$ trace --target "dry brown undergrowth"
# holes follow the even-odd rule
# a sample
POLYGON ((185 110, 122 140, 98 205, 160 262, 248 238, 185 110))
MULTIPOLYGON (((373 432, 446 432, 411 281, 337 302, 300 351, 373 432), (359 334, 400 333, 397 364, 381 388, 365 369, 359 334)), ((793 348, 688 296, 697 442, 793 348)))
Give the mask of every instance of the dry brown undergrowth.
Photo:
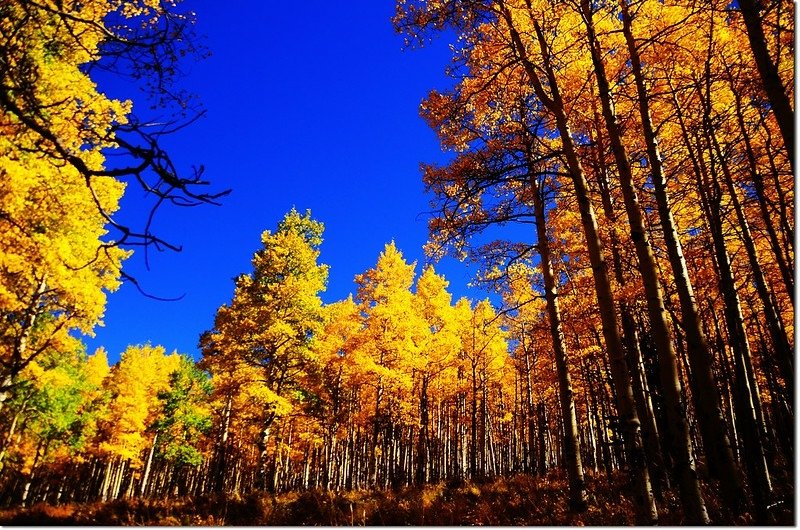
MULTIPOLYGON (((224 525, 484 525, 504 526, 513 525, 630 525, 634 523, 633 506, 626 492, 627 486, 620 474, 609 479, 603 475, 588 476, 588 483, 591 496, 588 511, 577 514, 567 510, 567 484, 564 476, 555 473, 543 478, 520 475, 479 484, 475 483, 447 486, 442 484, 388 491, 327 492, 323 491, 292 492, 278 495, 252 494, 243 497, 217 496, 162 500, 133 499, 91 504, 52 506, 40 504, 30 508, 0 511, 0 523, 8 525, 152 525, 167 526, 224 525)), ((707 488, 708 509, 714 523, 743 525, 752 524, 749 514, 734 516, 721 507, 713 491, 707 488)), ((677 525, 681 523, 679 503, 675 493, 669 493, 659 504, 662 525, 677 525)), ((793 524, 792 501, 776 509, 777 521, 783 524, 793 524)))

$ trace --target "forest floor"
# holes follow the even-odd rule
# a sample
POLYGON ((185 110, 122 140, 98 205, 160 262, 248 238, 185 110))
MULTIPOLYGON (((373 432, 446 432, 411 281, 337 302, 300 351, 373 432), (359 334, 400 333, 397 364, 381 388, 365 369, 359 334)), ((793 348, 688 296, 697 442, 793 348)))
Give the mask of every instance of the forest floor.
MULTIPOLYGON (((426 525, 561 526, 634 525, 635 521, 629 486, 621 474, 610 477, 601 474, 586 476, 590 499, 588 510, 575 514, 567 509, 567 478, 557 472, 544 477, 521 475, 479 483, 448 486, 442 484, 388 491, 375 490, 342 492, 310 491, 272 495, 261 493, 238 496, 211 495, 191 498, 161 500, 151 499, 133 499, 87 504, 46 505, 0 510, 0 525, 144 525, 167 526, 225 525, 244 526, 267 525, 323 525, 328 526, 426 525)), ((720 506, 719 499, 713 490, 707 487, 704 493, 712 523, 724 525, 751 525, 754 521, 749 513, 734 515, 720 506)), ((661 525, 681 525, 680 501, 675 492, 668 492, 659 503, 661 525)), ((794 525, 794 491, 780 493, 774 510, 775 524, 794 525)))

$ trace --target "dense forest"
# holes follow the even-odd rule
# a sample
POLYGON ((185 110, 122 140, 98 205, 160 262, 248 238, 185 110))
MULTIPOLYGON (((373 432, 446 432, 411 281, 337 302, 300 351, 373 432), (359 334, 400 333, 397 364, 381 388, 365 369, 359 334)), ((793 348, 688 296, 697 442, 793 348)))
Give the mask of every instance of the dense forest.
MULTIPOLYGON (((324 264, 323 221, 295 208, 263 233, 250 270, 236 277, 229 302, 218 308, 213 327, 199 336, 199 359, 152 344, 130 345, 112 367, 103 348, 90 354, 79 337, 100 323, 108 295, 129 280, 122 265, 136 247, 171 247, 147 226, 138 231, 115 220, 126 181, 156 197, 155 206, 215 203, 225 192, 209 192, 202 173, 179 175, 161 140, 193 120, 185 95, 167 88, 183 56, 203 53, 192 34, 192 17, 170 2, 11 0, 0 5, 0 503, 3 508, 207 496, 285 495, 309 492, 437 491, 491 483, 505 492, 538 491, 532 484, 559 484, 560 493, 541 500, 573 514, 610 512, 608 485, 630 505, 628 519, 588 519, 592 524, 717 523, 794 524, 794 5, 786 0, 693 1, 671 0, 398 0, 394 25, 411 49, 438 37, 452 41, 451 88, 430 92, 420 110, 450 156, 447 164, 422 164, 431 208, 427 264, 410 263, 393 241, 356 280, 357 291, 336 303, 323 303, 329 268, 324 264), (178 108, 174 122, 154 132, 139 119, 130 103, 108 98, 91 79, 95 68, 145 81, 158 104, 178 108), (475 263, 486 300, 456 299, 433 263, 446 255, 475 263)), ((380 519, 354 520, 351 506, 322 524, 382 524, 380 519)), ((522 518, 481 520, 499 525, 530 521, 522 518)))

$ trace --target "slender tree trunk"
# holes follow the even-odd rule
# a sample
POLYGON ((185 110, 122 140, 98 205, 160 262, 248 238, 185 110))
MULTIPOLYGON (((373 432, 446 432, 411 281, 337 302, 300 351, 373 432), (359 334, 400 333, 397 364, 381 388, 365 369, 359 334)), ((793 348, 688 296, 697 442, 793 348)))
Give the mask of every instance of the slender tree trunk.
POLYGON ((587 181, 574 144, 556 79, 549 60, 550 50, 537 20, 531 20, 536 33, 541 53, 550 91, 548 95, 540 81, 535 67, 527 58, 524 45, 512 22, 510 14, 506 11, 506 18, 515 48, 522 61, 536 94, 554 116, 574 187, 588 248, 606 348, 611 367, 612 379, 616 389, 623 439, 628 457, 631 475, 636 484, 636 496, 639 513, 651 518, 656 511, 641 437, 640 424, 633 397, 633 391, 620 336, 613 293, 598 231, 597 219, 589 194, 587 181))
POLYGON ((528 470, 536 474, 540 473, 537 464, 536 453, 535 449, 536 443, 536 413, 534 405, 532 383, 531 379, 533 367, 530 358, 531 353, 530 348, 525 348, 525 370, 526 392, 526 406, 527 432, 528 436, 527 443, 527 464, 528 470))
POLYGON ((429 480, 429 442, 428 438, 429 412, 428 394, 429 374, 424 374, 421 381, 420 408, 420 430, 418 442, 416 480, 416 484, 426 484, 429 480))
POLYGON ((228 462, 228 443, 233 395, 228 393, 222 415, 220 435, 217 443, 213 469, 214 476, 212 477, 214 491, 219 493, 225 491, 226 485, 226 478, 229 476, 227 468, 228 462))
POLYGON ((383 390, 382 379, 379 378, 376 393, 372 438, 369 457, 368 477, 369 485, 373 487, 377 487, 378 473, 378 445, 380 429, 380 408, 383 396, 383 390))
POLYGON ((542 64, 535 66, 528 57, 525 46, 513 23, 510 13, 501 1, 504 18, 510 32, 514 48, 540 101, 546 106, 555 119, 576 197, 589 253, 598 305, 600 309, 603 334, 617 396, 621 428, 624 434, 624 442, 630 465, 630 473, 635 483, 636 504, 642 514, 656 513, 651 484, 641 437, 640 424, 635 405, 630 377, 620 336, 614 298, 612 292, 595 213, 588 190, 588 184, 568 126, 565 108, 550 60, 550 52, 538 21, 530 13, 541 54, 542 64), (549 88, 549 94, 542 85, 537 68, 544 68, 549 88))
POLYGON ((4 438, 0 451, 0 470, 2 470, 4 466, 2 464, 6 455, 12 438, 16 431, 20 419, 26 410, 29 400, 26 398, 22 403, 14 415, 5 437, 4 438))
POLYGON ((115 500, 119 498, 120 492, 128 462, 127 460, 123 460, 120 458, 116 467, 110 498, 111 500, 115 500))
POLYGON ((28 506, 28 498, 30 494, 31 487, 37 475, 39 463, 43 453, 42 448, 45 447, 45 453, 46 451, 46 444, 41 440, 37 446, 34 459, 32 464, 30 473, 27 478, 24 485, 21 497, 20 504, 23 507, 28 506))
POLYGON ((14 337, 11 347, 10 363, 3 363, 2 367, 4 372, 0 386, 0 413, 11 394, 11 390, 15 383, 16 376, 23 370, 30 360, 25 358, 31 334, 34 332, 36 322, 40 314, 39 302, 46 291, 46 275, 39 281, 36 291, 32 296, 20 322, 20 334, 14 337))
MULTIPOLYGON (((649 107, 649 95, 646 88, 641 62, 631 27, 632 22, 626 0, 621 0, 623 28, 637 89, 639 110, 662 229, 680 301, 689 359, 696 383, 692 389, 695 408, 700 417, 700 426, 703 440, 713 467, 717 472, 724 497, 729 505, 736 508, 744 497, 740 475, 733 459, 729 441, 724 429, 724 420, 720 409, 718 391, 711 367, 711 359, 701 323, 693 290, 670 207, 663 166, 649 107)), ((689 461, 684 480, 696 483, 694 463, 689 461)), ((687 502, 696 503, 699 492, 690 494, 696 499, 687 502)), ((701 513, 699 504, 694 510, 699 517, 701 513)), ((707 522, 707 515, 700 518, 707 522)), ((687 466, 682 461, 679 466, 687 466)))
MULTIPOLYGON (((698 190, 705 208, 714 247, 719 275, 720 289, 724 299, 725 317, 734 360, 737 416, 742 423, 741 431, 747 455, 745 461, 747 472, 753 492, 758 524, 767 523, 767 508, 771 494, 771 484, 760 434, 761 430, 757 421, 750 382, 747 376, 746 359, 750 358, 750 350, 743 322, 739 300, 735 287, 729 256, 725 245, 720 206, 722 192, 717 179, 711 141, 707 138, 707 146, 710 156, 711 166, 704 171, 704 161, 702 157, 697 158, 702 173, 697 175, 698 190), (713 182, 700 180, 704 174, 713 182)), ((707 137, 711 135, 709 107, 707 100, 705 104, 704 123, 707 137)))
MULTIPOLYGON (((623 299, 619 301, 620 314, 623 333, 622 337, 628 356, 628 365, 631 376, 633 392, 639 417, 642 423, 643 440, 655 495, 660 498, 662 486, 669 487, 658 437, 658 430, 650 401, 645 394, 646 383, 640 373, 641 351, 638 342, 638 334, 631 314, 631 310, 623 299)), ((604 112, 607 105, 612 125, 606 125, 612 137, 612 150, 617 164, 624 166, 627 171, 626 175, 632 183, 632 177, 626 154, 622 144, 613 109, 613 102, 605 75, 604 67, 601 60, 596 74, 602 100, 604 93, 607 99, 603 102, 604 112)), ((603 208, 607 219, 615 227, 617 220, 611 201, 606 168, 603 159, 605 153, 603 136, 598 117, 595 111, 598 168, 597 173, 603 208)), ((618 284, 623 287, 626 283, 618 248, 619 242, 616 229, 612 231, 612 251, 615 276, 618 284)), ((591 19, 588 17, 589 35, 593 61, 599 60, 595 46, 599 48, 591 19)), ((636 247, 636 235, 644 234, 644 241, 652 259, 652 252, 649 248, 649 240, 643 225, 638 233, 634 229, 635 219, 630 221, 632 238, 636 247)), ((632 198, 634 207, 638 214, 638 220, 642 221, 641 212, 638 207, 638 200, 634 189, 632 198)), ((627 209, 630 197, 626 194, 625 203, 627 209)), ((640 267, 647 264, 639 261, 640 267)), ((625 192, 631 191, 623 185, 625 192)), ((622 175, 619 180, 626 180, 622 175)), ((651 264, 655 266, 654 259, 651 264)), ((646 516, 652 515, 641 513, 646 516)))
POLYGON ((476 360, 472 359, 472 387, 471 402, 470 425, 470 478, 474 480, 477 476, 478 472, 478 424, 477 401, 477 367, 476 360))
POLYGON ((259 463, 260 487, 265 491, 270 491, 269 468, 270 459, 268 451, 268 445, 271 431, 272 421, 268 420, 263 428, 258 442, 259 456, 259 463))
POLYGON ((578 429, 573 390, 569 369, 569 357, 562 328, 561 314, 557 294, 556 278, 553 271, 550 247, 547 233, 544 200, 544 183, 534 181, 535 169, 529 161, 529 171, 532 181, 530 185, 534 187, 533 198, 537 235, 537 247, 541 256, 540 267, 543 277, 546 303, 551 336, 559 383, 559 398, 562 412, 564 457, 569 477, 570 499, 570 507, 577 512, 587 510, 587 494, 578 436, 578 429))
POLYGON ((544 401, 540 401, 537 405, 537 414, 538 422, 540 427, 538 432, 539 436, 538 445, 538 467, 541 471, 542 474, 546 474, 549 468, 548 464, 547 453, 546 435, 548 428, 546 408, 544 401))
POLYGON ((764 274, 759 263, 754 242, 741 204, 725 156, 713 130, 707 128, 707 135, 712 146, 717 155, 729 196, 733 205, 747 255, 756 289, 762 304, 763 313, 780 369, 787 386, 787 394, 794 395, 793 351, 789 343, 787 336, 780 323, 777 309, 772 302, 764 274))
POLYGON ((787 203, 787 195, 791 195, 794 200, 793 194, 786 192, 786 186, 782 184, 780 179, 781 173, 777 166, 776 161, 777 154, 773 151, 772 144, 772 133, 769 122, 762 120, 761 124, 766 136, 763 147, 765 151, 765 158, 770 167, 769 176, 772 181, 772 185, 775 191, 775 201, 777 204, 776 210, 779 224, 781 228, 780 236, 782 240, 781 245, 784 249, 786 256, 794 256, 794 217, 793 208, 787 203))
POLYGON ((150 475, 153 458, 158 439, 158 431, 154 435, 152 443, 146 461, 142 476, 139 495, 144 498, 147 491, 148 482, 150 475))
POLYGON ((769 201, 766 195, 763 176, 759 170, 753 147, 750 140, 750 135, 745 124, 743 106, 741 93, 734 84, 734 75, 726 64, 726 71, 734 98, 736 115, 745 148, 745 152, 752 181, 762 219, 774 257, 783 281, 785 291, 794 306, 794 271, 789 263, 791 260, 786 255, 782 248, 776 232, 774 222, 768 208, 769 201))
MULTIPOLYGON (((597 437, 592 419, 593 412, 590 407, 590 401, 587 392, 584 396, 584 400, 587 412, 586 423, 586 435, 587 442, 585 446, 587 466, 596 474, 598 470, 597 459, 597 437)), ((588 384, 584 367, 581 366, 584 378, 584 383, 588 384)))
POLYGON ((780 130, 791 166, 792 172, 796 174, 794 155, 795 120, 790 98, 780 77, 777 67, 770 56, 760 18, 757 0, 739 0, 738 5, 744 21, 751 49, 766 93, 780 130))
POLYGON ((114 468, 113 464, 117 457, 109 457, 105 469, 103 476, 103 481, 101 485, 100 496, 100 500, 103 502, 109 500, 109 492, 112 480, 112 477, 114 468))

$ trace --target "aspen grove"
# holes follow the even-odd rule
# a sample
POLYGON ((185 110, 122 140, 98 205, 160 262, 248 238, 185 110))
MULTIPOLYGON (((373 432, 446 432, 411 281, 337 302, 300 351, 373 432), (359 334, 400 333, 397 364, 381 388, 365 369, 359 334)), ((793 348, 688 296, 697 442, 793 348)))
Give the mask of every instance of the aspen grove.
MULTIPOLYGON (((435 484, 478 484, 516 475, 565 478, 566 510, 581 514, 596 505, 589 477, 624 477, 620 495, 633 502, 629 524, 657 524, 672 509, 684 524, 729 523, 776 524, 782 511, 794 516, 795 159, 794 154, 794 5, 787 0, 566 0, 397 0, 394 26, 411 49, 441 38, 451 43, 450 88, 430 91, 419 110, 449 157, 446 163, 421 165, 430 206, 427 263, 409 262, 394 242, 387 243, 372 267, 355 276, 356 291, 338 302, 324 303, 329 270, 325 263, 324 220, 294 208, 263 234, 249 270, 234 278, 230 300, 217 309, 212 328, 199 335, 199 359, 155 344, 130 345, 112 366, 104 348, 89 354, 77 333, 89 333, 101 320, 108 295, 128 278, 121 270, 134 245, 162 242, 147 229, 138 234, 113 220, 127 182, 139 183, 163 202, 210 203, 223 194, 199 194, 200 174, 178 178, 170 161, 136 119, 130 102, 107 98, 90 80, 85 67, 118 55, 140 65, 144 59, 118 47, 137 40, 146 48, 175 37, 163 25, 191 23, 154 0, 66 2, 14 0, 0 7, 0 497, 0 508, 107 501, 306 491, 397 490, 435 484), (459 299, 434 265, 445 256, 475 263, 486 300, 459 299), (132 162, 128 169, 107 169, 109 153, 122 151, 132 162), (123 33, 111 20, 143 32, 123 33)), ((168 47, 154 60, 163 66, 182 54, 168 47)))

